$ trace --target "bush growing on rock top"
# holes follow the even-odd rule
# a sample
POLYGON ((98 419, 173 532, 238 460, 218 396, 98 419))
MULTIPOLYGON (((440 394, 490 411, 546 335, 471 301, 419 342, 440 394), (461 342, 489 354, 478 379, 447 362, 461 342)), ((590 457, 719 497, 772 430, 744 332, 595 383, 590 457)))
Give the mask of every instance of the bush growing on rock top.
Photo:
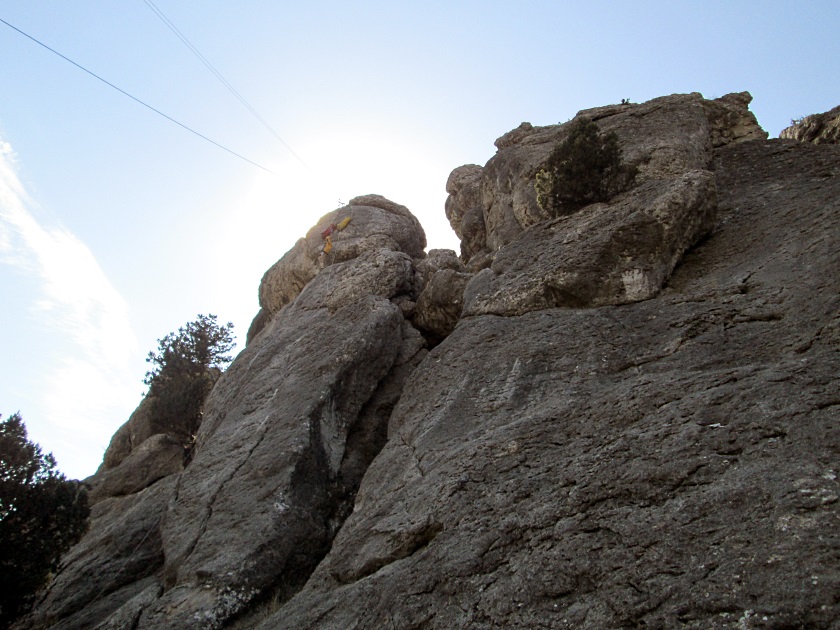
POLYGON ((47 583, 50 575, 57 567, 61 554, 81 539, 87 528, 89 510, 86 492, 78 481, 68 479, 56 469, 56 462, 52 454, 44 455, 39 445, 28 440, 26 427, 20 415, 15 414, 0 422, 0 627, 6 627, 17 617, 30 607, 37 591, 47 583))
POLYGON ((155 366, 147 373, 143 382, 149 386, 152 421, 158 432, 173 435, 188 448, 192 443, 201 421, 202 405, 222 371, 233 359, 228 354, 234 346, 233 335, 233 324, 218 325, 216 315, 198 315, 196 320, 180 328, 177 333, 170 333, 158 341, 158 352, 150 352, 146 360, 155 366))
POLYGON ((613 132, 602 134, 597 124, 589 118, 581 117, 572 121, 567 137, 555 147, 543 169, 537 173, 535 185, 538 205, 552 216, 571 214, 587 204, 605 201, 632 185, 637 171, 636 167, 623 163, 617 135, 613 132))

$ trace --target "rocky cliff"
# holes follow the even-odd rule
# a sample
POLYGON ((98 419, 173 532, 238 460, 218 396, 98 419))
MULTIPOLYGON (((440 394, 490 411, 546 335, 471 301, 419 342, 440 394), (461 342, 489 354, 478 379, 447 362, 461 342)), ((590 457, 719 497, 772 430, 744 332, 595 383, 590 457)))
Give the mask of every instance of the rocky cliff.
POLYGON ((780 134, 780 138, 809 142, 817 144, 840 144, 840 105, 827 112, 806 116, 798 120, 793 120, 791 126, 783 130, 780 134))
POLYGON ((521 126, 496 140, 498 152, 485 166, 461 166, 449 176, 446 214, 462 242, 461 253, 426 249, 422 227, 406 208, 376 195, 361 196, 326 216, 263 276, 248 344, 214 386, 188 465, 166 434, 145 435, 141 408, 116 437, 100 471, 89 482, 96 500, 90 533, 70 552, 34 610, 17 628, 701 628, 840 628, 840 274, 840 147, 765 138, 742 92, 711 101, 692 93, 580 112, 619 137, 625 158, 640 169, 633 189, 567 217, 551 218, 535 203, 534 176, 569 126, 521 126))

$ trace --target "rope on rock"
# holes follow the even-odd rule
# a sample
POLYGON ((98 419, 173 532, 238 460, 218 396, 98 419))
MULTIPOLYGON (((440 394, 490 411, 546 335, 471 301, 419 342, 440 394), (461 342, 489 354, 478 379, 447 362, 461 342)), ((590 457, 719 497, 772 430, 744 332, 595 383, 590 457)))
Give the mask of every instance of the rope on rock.
POLYGON ((333 234, 343 231, 351 221, 351 217, 347 216, 337 224, 331 223, 326 229, 322 231, 321 236, 325 243, 322 250, 323 254, 329 254, 333 247, 332 238, 333 234))

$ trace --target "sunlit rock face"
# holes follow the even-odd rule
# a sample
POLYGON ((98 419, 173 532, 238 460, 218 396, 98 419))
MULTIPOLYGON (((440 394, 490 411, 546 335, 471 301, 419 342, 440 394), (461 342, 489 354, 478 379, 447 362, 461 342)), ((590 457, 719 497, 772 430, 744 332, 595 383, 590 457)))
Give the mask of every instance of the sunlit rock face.
MULTIPOLYGON (((840 402, 837 397, 840 345, 840 146, 764 139, 742 93, 709 101, 694 93, 586 111, 606 131, 615 130, 640 175, 630 191, 561 219, 543 216, 533 197, 533 177, 567 127, 522 125, 497 141, 498 153, 486 166, 460 167, 450 176, 446 212, 464 244, 460 253, 425 249, 423 232, 407 208, 369 194, 326 215, 262 278, 259 314, 243 350, 210 393, 191 462, 135 490, 128 481, 96 504, 90 532, 69 554, 22 628, 673 628, 831 627, 840 618, 838 556, 840 552, 840 402)), ((167 448, 165 439, 146 437, 150 447, 131 450, 118 463, 139 471, 167 448)))
POLYGON ((840 144, 840 105, 824 113, 806 116, 796 121, 792 121, 792 125, 780 131, 780 138, 820 144, 840 144))
POLYGON ((411 257, 423 257, 426 244, 425 235, 417 219, 407 208, 377 195, 366 195, 352 199, 348 205, 327 214, 274 265, 266 272, 260 285, 259 295, 261 308, 271 316, 293 300, 320 271, 327 266, 356 258, 364 252, 380 249, 402 252, 411 257), (325 238, 321 235, 332 225, 337 225, 348 216, 350 221, 344 229, 335 232, 335 238, 331 237, 332 247, 328 253, 324 253, 325 238))

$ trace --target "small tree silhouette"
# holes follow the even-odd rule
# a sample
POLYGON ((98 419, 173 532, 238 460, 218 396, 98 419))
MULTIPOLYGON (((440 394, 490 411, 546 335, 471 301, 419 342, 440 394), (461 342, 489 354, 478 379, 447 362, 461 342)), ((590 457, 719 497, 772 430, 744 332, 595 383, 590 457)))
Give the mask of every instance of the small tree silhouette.
POLYGON ((635 166, 622 163, 620 147, 616 133, 601 134, 598 125, 589 118, 582 117, 572 121, 567 137, 555 147, 544 168, 537 173, 535 185, 538 203, 542 209, 554 216, 570 214, 591 203, 607 201, 611 197, 628 188, 634 182, 637 171, 635 166))
POLYGON ((196 320, 158 340, 158 353, 150 352, 146 360, 155 367, 146 374, 144 381, 149 387, 153 424, 158 431, 175 436, 188 448, 192 443, 201 421, 202 405, 221 372, 232 359, 227 354, 233 347, 233 323, 219 326, 215 315, 198 315, 196 320))

